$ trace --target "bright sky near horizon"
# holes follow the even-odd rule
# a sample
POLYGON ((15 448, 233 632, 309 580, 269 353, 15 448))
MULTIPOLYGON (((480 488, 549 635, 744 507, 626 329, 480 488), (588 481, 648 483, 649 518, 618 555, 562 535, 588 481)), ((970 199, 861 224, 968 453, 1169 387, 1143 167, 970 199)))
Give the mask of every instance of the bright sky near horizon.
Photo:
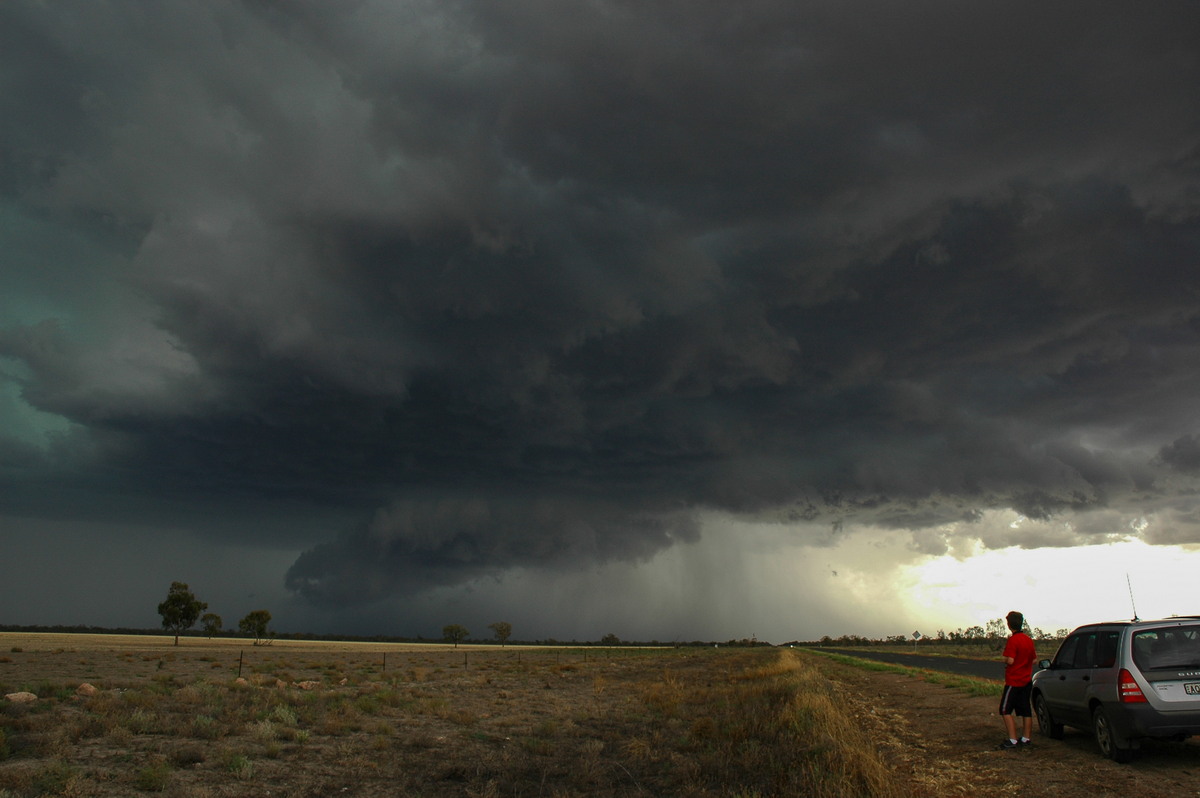
POLYGON ((1132 613, 1129 586, 1142 617, 1200 611, 1200 425, 1200 21, 1198 3, 1006 2, 693 3, 397 0, 126 4, 2 2, 0 7, 0 623, 153 627, 169 583, 184 580, 231 626, 251 609, 269 608, 277 630, 435 636, 450 622, 485 636, 488 622, 509 620, 518 639, 792 640, 851 634, 879 636, 981 625, 1017 607, 1044 631, 1132 613))

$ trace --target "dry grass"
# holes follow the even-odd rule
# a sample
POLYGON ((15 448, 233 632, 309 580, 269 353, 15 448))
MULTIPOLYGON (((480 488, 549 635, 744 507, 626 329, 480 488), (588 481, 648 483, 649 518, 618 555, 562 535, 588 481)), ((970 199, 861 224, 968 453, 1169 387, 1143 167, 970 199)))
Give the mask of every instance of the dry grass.
POLYGON ((0 702, 0 798, 52 795, 107 796, 158 793, 174 796, 265 794, 289 796, 587 795, 806 796, 903 796, 863 731, 849 719, 843 697, 793 650, 620 650, 459 648, 293 644, 240 656, 243 681, 236 681, 240 650, 222 642, 187 640, 178 648, 145 647, 146 639, 90 643, 81 636, 61 642, 28 638, 12 644, 11 662, 0 663, 0 692, 28 689, 40 696, 32 706, 0 702), (82 680, 100 688, 93 696, 75 694, 82 680))

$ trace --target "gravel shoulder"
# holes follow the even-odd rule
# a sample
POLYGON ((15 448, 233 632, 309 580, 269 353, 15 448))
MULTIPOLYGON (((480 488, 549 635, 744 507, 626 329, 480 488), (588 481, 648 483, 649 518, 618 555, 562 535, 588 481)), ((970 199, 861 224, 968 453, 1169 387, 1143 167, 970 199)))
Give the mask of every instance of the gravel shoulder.
POLYGON ((885 755, 898 777, 909 780, 916 796, 1002 795, 1007 796, 1055 796, 1059 798, 1088 798, 1099 795, 1134 795, 1144 798, 1176 798, 1200 795, 1200 742, 1194 739, 1181 743, 1146 743, 1141 756, 1131 764, 1119 765, 1101 757, 1090 734, 1068 728, 1062 741, 1051 740, 1034 731, 1034 745, 1017 751, 998 750, 1004 732, 993 698, 977 697, 912 676, 863 670, 815 656, 823 673, 841 687, 860 722, 874 729, 885 755))

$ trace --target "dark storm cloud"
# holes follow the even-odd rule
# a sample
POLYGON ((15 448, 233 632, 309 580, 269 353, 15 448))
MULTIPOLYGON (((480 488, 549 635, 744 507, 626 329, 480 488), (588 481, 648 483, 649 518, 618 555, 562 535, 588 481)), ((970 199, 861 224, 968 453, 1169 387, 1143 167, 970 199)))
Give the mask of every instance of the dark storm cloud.
POLYGON ((1171 467, 1183 472, 1200 472, 1200 436, 1190 434, 1185 435, 1165 446, 1159 452, 1159 459, 1171 467))
MULTIPOLYGON (((847 521, 914 531, 922 549, 946 545, 931 529, 1009 507, 1038 522, 1079 514, 1075 532, 978 533, 992 545, 1062 545, 1087 539, 1089 512, 1173 510, 1172 540, 1200 539, 1184 508, 1170 504, 1194 469, 1200 325, 1200 133, 1197 5, 870 3, 368 3, 120 6, 7 4, 0 9, 5 92, 0 92, 0 198, 12 227, 57 226, 91 242, 97 255, 53 264, 54 280, 24 279, 0 326, 0 353, 22 368, 8 377, 32 407, 72 422, 49 452, 0 436, 0 465, 10 487, 47 473, 48 484, 101 485, 136 513, 141 492, 219 517, 225 504, 324 508, 359 517, 296 560, 287 584, 314 601, 334 605, 417 591, 511 568, 642 558, 696 535, 695 510, 840 526, 847 521), (62 293, 63 282, 88 285, 102 267, 108 291, 62 293)), ((41 269, 36 251, 22 260, 23 275, 41 269)))

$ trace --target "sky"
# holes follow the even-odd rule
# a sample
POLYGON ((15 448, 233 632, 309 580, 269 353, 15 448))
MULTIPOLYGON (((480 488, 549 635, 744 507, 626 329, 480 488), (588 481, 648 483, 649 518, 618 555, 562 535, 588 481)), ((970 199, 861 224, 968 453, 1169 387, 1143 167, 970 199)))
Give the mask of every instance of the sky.
POLYGON ((515 639, 688 641, 928 634, 983 624, 1015 607, 1045 631, 1114 618, 1200 612, 1200 344, 1200 3, 751 0, 743 3, 525 0, 122 2, 15 0, 0 5, 0 624, 158 627, 157 604, 182 580, 231 627, 252 609, 269 609, 276 631, 438 637, 453 622, 486 639, 490 622, 510 621, 515 639))

